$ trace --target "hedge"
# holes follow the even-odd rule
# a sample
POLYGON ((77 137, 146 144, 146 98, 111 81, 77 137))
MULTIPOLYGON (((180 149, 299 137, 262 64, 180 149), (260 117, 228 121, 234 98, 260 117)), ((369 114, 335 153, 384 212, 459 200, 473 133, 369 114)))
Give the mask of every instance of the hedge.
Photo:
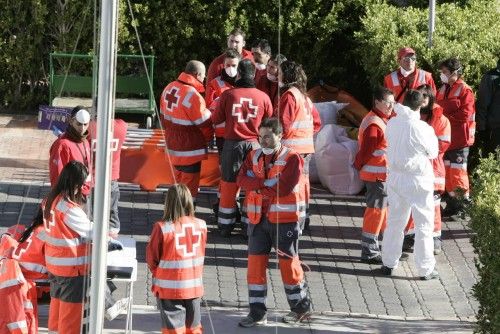
POLYGON ((477 254, 476 265, 479 275, 479 281, 473 286, 473 291, 480 304, 477 317, 478 321, 477 332, 482 333, 498 333, 500 329, 500 259, 499 255, 500 233, 500 150, 497 150, 496 155, 492 154, 488 157, 480 159, 479 164, 475 170, 473 181, 473 195, 472 204, 469 210, 471 218, 471 227, 474 233, 472 244, 477 254))
POLYGON ((476 90, 479 85, 480 80, 484 72, 495 65, 500 53, 500 39, 497 34, 500 29, 500 6, 497 1, 483 0, 469 0, 464 7, 455 3, 441 3, 436 6, 436 27, 434 35, 432 48, 427 48, 428 9, 420 7, 397 7, 380 1, 367 5, 366 14, 362 19, 362 29, 356 32, 355 36, 360 45, 358 50, 363 68, 368 73, 372 87, 381 83, 385 74, 397 67, 396 53, 399 48, 405 46, 410 46, 416 50, 418 58, 418 66, 434 74, 435 79, 439 78, 438 71, 438 63, 442 60, 454 56, 458 57, 464 65, 464 80, 476 90))

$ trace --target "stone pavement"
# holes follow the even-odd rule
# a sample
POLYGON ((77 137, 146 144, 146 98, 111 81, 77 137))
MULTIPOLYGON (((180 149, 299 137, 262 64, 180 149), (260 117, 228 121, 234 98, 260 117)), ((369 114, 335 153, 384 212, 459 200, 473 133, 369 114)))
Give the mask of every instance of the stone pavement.
MULTIPOLYGON (((313 196, 311 231, 301 238, 300 249, 301 261, 309 268, 306 277, 314 310, 326 325, 335 327, 334 332, 403 332, 398 329, 406 328, 405 332, 470 332, 478 306, 477 302, 472 296, 471 288, 478 278, 474 263, 474 253, 469 240, 471 233, 465 222, 443 222, 443 253, 437 257, 437 266, 441 279, 432 281, 420 281, 416 279, 412 256, 396 270, 396 276, 390 278, 378 276, 378 266, 359 263, 361 229, 363 210, 363 196, 334 196, 321 189, 314 189, 313 196), (394 326, 393 330, 385 330, 386 325, 394 326)), ((0 229, 18 223, 27 224, 35 212, 37 203, 47 192, 47 149, 54 138, 50 132, 10 126, 13 121, 3 123, 0 116, 0 139, 3 143, 0 149, 0 229)), ((224 239, 217 235, 210 204, 215 200, 215 195, 203 194, 198 202, 197 215, 209 223, 209 233, 204 276, 205 300, 211 311, 222 316, 221 324, 236 323, 235 313, 244 314, 248 301, 246 282, 246 245, 243 237, 235 233, 231 239, 224 239)), ((139 263, 139 272, 134 295, 134 305, 154 305, 155 301, 150 292, 151 276, 145 266, 145 247, 153 223, 162 216, 163 192, 144 192, 131 189, 121 191, 120 214, 122 225, 122 234, 133 236, 137 241, 137 252, 139 263)), ((268 306, 272 312, 282 311, 288 308, 276 260, 270 261, 268 306)), ((216 328, 215 333, 227 333, 216 328)), ((283 329, 288 334, 294 332, 283 329)), ((206 332, 210 332, 205 324, 206 332)))

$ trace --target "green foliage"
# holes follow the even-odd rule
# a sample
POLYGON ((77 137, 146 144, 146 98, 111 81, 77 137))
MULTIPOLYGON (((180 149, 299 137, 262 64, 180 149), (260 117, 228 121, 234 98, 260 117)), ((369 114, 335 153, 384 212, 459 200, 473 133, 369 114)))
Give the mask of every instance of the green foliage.
POLYGON ((471 227, 475 234, 472 239, 472 243, 477 254, 476 265, 480 278, 473 288, 474 294, 480 304, 478 315, 478 322, 477 333, 497 333, 500 329, 500 263, 498 247, 500 243, 500 150, 497 150, 496 155, 492 154, 486 158, 482 158, 474 173, 473 186, 473 202, 469 210, 471 218, 471 227))
POLYGON ((437 79, 439 61, 456 55, 464 65, 464 80, 474 88, 478 87, 482 74, 496 63, 497 58, 500 53, 500 39, 498 39, 500 7, 490 0, 469 0, 465 6, 454 3, 441 3, 436 6, 436 29, 434 35, 432 48, 427 48, 428 20, 428 9, 413 7, 396 7, 380 1, 367 7, 366 15, 362 20, 363 28, 355 34, 360 46, 358 50, 365 70, 369 76, 372 87, 382 83, 383 76, 397 67, 396 53, 399 48, 405 46, 411 46, 416 50, 418 57, 418 65, 426 70, 434 73, 437 79))

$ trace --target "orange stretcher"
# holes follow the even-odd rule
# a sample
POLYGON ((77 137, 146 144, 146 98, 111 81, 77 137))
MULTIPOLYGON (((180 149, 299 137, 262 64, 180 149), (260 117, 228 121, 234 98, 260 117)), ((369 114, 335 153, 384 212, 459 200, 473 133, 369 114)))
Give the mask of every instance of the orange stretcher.
MULTIPOLYGON (((159 129, 132 129, 128 128, 127 137, 121 151, 120 176, 120 181, 139 185, 142 190, 149 191, 153 191, 160 185, 170 185, 174 183, 174 178, 172 174, 172 170, 173 166, 170 165, 168 155, 165 151, 165 145, 163 131, 159 129)), ((219 161, 219 157, 217 151, 209 151, 207 160, 202 161, 200 184, 201 187, 212 187, 217 188, 220 180, 219 161)))

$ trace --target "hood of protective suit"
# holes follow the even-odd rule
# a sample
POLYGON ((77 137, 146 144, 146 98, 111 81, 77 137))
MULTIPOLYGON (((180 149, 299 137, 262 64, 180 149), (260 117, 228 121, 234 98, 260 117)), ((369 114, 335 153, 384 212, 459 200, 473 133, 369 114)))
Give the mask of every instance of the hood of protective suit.
POLYGON ((420 113, 402 105, 397 104, 394 109, 396 116, 390 119, 387 124, 386 135, 388 146, 387 150, 388 170, 389 175, 392 173, 401 173, 410 176, 425 176, 433 180, 433 171, 430 159, 436 158, 438 154, 438 141, 433 129, 427 124, 420 120, 420 113))

